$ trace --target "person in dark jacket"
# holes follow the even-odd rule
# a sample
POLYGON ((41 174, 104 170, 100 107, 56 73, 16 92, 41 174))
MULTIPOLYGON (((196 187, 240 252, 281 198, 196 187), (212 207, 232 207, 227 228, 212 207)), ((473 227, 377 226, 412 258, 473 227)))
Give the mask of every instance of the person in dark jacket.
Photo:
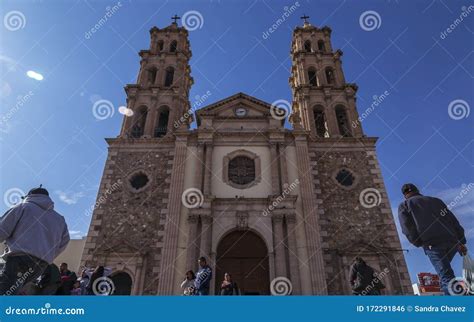
POLYGON ((440 278, 441 288, 445 295, 450 295, 448 288, 449 282, 456 277, 451 266, 451 262, 457 252, 464 256, 467 253, 466 240, 463 227, 461 226, 456 218, 443 201, 437 198, 422 195, 414 184, 404 184, 401 189, 405 199, 399 206, 398 211, 401 228, 403 233, 412 244, 417 247, 423 247, 425 253, 430 260, 440 278))
POLYGON ((68 267, 67 263, 61 263, 59 270, 60 268, 61 283, 59 288, 56 294, 59 295, 71 295, 71 290, 73 289, 74 285, 74 284, 77 280, 77 275, 69 270, 68 267))
POLYGON ((49 265, 40 277, 36 283, 36 288, 37 290, 36 295, 55 295, 60 286, 61 282, 61 277, 60 272, 58 267, 54 263, 49 265))
POLYGON ((365 261, 360 257, 356 257, 353 262, 350 269, 350 282, 352 290, 354 295, 381 295, 381 290, 385 288, 385 287, 381 280, 377 275, 375 271, 371 266, 367 265, 365 261))

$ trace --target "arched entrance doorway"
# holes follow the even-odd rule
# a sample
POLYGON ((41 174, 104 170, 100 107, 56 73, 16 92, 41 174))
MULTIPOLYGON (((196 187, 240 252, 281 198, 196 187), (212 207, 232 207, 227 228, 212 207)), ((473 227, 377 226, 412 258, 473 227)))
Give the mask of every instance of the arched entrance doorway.
POLYGON ((216 294, 220 294, 220 285, 226 272, 231 274, 233 280, 237 283, 242 295, 269 295, 270 293, 268 250, 264 241, 256 234, 250 231, 234 231, 225 236, 218 245, 216 257, 216 294))
POLYGON ((124 272, 118 272, 116 273, 111 275, 110 277, 112 281, 114 284, 115 292, 111 295, 131 295, 132 285, 132 279, 128 273, 124 272))

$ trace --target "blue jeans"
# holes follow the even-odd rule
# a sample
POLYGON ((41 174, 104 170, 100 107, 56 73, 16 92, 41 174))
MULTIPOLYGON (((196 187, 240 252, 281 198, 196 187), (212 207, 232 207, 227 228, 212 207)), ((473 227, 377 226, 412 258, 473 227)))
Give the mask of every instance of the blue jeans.
POLYGON ((445 295, 450 295, 448 288, 448 285, 451 280, 455 278, 455 275, 451 266, 451 262, 457 252, 457 245, 443 245, 441 246, 431 246, 431 250, 427 245, 423 247, 425 253, 428 257, 440 278, 440 283, 441 289, 445 295))
POLYGON ((25 285, 39 277, 47 267, 48 263, 36 257, 28 255, 9 255, 5 260, 5 264, 0 274, 0 295, 17 295, 25 285))

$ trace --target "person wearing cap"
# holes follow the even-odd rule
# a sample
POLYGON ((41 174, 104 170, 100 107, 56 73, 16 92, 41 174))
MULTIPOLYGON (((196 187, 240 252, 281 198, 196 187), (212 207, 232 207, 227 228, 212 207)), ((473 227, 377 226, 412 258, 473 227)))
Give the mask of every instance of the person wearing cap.
POLYGON ((432 264, 440 278, 441 289, 446 295, 450 295, 448 285, 455 277, 453 270, 450 263, 458 251, 462 256, 467 253, 466 240, 463 228, 444 202, 438 198, 422 195, 414 184, 409 183, 402 186, 402 193, 405 197, 405 201, 401 202, 398 209, 399 219, 402 231, 412 245, 418 247, 422 247, 432 264))
POLYGON ((0 242, 5 242, 6 248, 3 257, 5 264, 0 274, 0 295, 16 295, 23 286, 39 277, 53 260, 65 249, 70 239, 68 229, 64 217, 54 210, 54 204, 49 195, 48 191, 40 186, 29 191, 23 202, 9 209, 0 219, 0 242))

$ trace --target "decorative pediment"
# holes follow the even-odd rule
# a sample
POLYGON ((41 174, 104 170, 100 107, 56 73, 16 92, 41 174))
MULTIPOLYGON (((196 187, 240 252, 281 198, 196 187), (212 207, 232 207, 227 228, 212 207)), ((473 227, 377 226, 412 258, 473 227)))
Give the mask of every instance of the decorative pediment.
POLYGON ((283 128, 285 120, 273 117, 271 111, 272 105, 249 95, 242 93, 238 93, 234 95, 207 106, 201 109, 196 112, 197 118, 198 128, 203 128, 207 129, 212 128, 219 129, 221 132, 243 130, 251 130, 261 132, 271 128, 283 128))
POLYGON ((238 93, 234 95, 207 106, 197 111, 198 118, 205 116, 234 118, 257 117, 270 117, 270 112, 271 104, 267 103, 249 95, 242 93, 238 93))

